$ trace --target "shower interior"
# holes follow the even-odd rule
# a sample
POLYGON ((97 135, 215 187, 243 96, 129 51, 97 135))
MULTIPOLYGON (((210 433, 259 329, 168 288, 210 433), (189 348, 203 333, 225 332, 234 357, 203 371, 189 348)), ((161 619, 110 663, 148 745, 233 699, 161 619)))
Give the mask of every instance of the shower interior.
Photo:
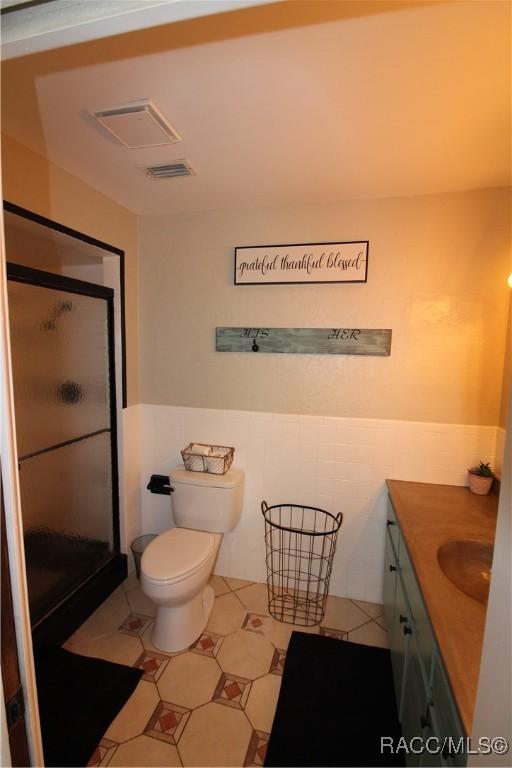
POLYGON ((27 584, 34 640, 61 643, 126 576, 126 556, 120 552, 118 496, 115 354, 113 290, 104 286, 17 264, 8 263, 8 283, 15 406, 27 584))

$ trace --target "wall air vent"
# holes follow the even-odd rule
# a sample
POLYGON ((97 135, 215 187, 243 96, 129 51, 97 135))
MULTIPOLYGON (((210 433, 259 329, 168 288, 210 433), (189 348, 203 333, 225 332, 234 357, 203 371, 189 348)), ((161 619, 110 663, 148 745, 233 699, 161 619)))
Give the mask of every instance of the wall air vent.
POLYGON ((156 179, 165 179, 196 175, 195 171, 186 160, 177 160, 172 162, 164 164, 148 167, 143 169, 146 174, 151 178, 156 179))
POLYGON ((151 101, 145 100, 124 106, 98 111, 92 113, 99 123, 111 133, 119 142, 130 148, 139 148, 171 144, 181 141, 181 137, 167 121, 151 101))

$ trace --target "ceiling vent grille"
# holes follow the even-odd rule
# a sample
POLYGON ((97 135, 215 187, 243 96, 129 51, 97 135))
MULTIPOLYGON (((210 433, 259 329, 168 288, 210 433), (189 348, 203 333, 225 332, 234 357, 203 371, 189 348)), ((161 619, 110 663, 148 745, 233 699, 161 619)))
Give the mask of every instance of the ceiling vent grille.
POLYGON ((129 148, 137 148, 157 146, 179 142, 181 138, 177 132, 168 122, 153 103, 149 99, 124 106, 99 111, 92 113, 98 122, 112 134, 116 139, 129 148))
POLYGON ((156 179, 166 179, 173 178, 196 175, 195 171, 186 160, 178 160, 173 162, 144 168, 145 173, 151 178, 156 179))

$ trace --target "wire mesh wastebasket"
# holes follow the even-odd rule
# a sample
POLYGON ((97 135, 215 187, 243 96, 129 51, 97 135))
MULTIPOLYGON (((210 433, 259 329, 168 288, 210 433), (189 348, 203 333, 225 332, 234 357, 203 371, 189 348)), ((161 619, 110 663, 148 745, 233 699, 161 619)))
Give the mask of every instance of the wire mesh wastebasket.
POLYGON ((293 504, 268 506, 265 500, 261 505, 265 526, 266 557, 269 613, 280 621, 306 626, 317 624, 322 620, 325 612, 332 566, 338 533, 343 517, 341 512, 335 516, 321 509, 293 504))

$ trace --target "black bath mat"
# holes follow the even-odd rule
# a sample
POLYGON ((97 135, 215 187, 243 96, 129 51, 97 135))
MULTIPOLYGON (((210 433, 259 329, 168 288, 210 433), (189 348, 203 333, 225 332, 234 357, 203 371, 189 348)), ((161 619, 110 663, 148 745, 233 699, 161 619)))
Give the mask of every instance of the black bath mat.
POLYGON ((86 766, 100 740, 110 724, 122 708, 136 687, 143 673, 141 669, 136 669, 99 659, 77 655, 61 648, 44 646, 35 649, 36 678, 45 762, 46 766, 56 766, 81 767, 86 766))
POLYGON ((380 736, 394 737, 395 746, 401 733, 396 710, 390 655, 388 650, 351 643, 332 638, 293 631, 288 648, 280 693, 265 760, 265 766, 404 766, 403 756, 380 751, 380 736))

